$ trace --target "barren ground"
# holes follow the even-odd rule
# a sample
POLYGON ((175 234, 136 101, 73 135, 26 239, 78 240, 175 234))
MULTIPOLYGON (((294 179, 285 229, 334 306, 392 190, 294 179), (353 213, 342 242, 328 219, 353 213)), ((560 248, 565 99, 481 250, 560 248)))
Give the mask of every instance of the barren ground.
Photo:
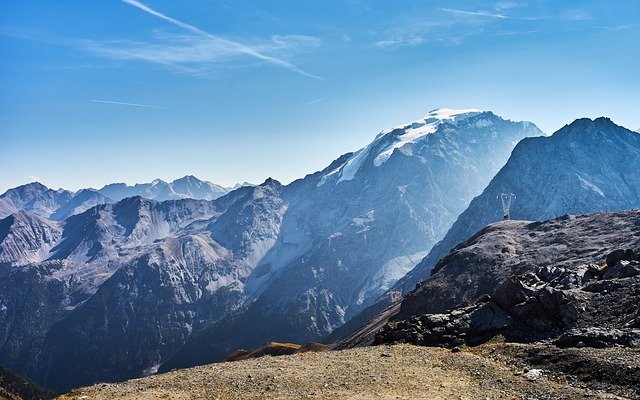
MULTIPOLYGON (((532 380, 527 378, 526 348, 494 342, 474 348, 465 348, 458 352, 440 348, 419 347, 405 344, 388 346, 366 347, 346 350, 296 354, 291 356, 269 357, 201 366, 119 383, 100 384, 75 390, 59 399, 315 399, 565 399, 609 399, 632 398, 616 387, 587 384, 564 373, 543 369, 542 377, 532 380)), ((628 362, 638 364, 640 357, 634 352, 628 354, 628 362)))

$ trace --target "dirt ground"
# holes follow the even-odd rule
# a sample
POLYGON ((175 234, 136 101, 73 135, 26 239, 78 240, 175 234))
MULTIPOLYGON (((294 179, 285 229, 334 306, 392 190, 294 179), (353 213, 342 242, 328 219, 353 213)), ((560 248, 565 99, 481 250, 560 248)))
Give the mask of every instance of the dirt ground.
MULTIPOLYGON (((526 351, 522 348, 496 343, 491 343, 478 347, 455 351, 439 348, 419 347, 405 344, 299 354, 276 357, 269 357, 201 366, 119 383, 106 383, 76 390, 58 399, 312 399, 467 399, 471 400, 502 399, 615 399, 634 398, 612 394, 609 386, 588 385, 557 371, 543 369, 532 371, 526 364, 526 351)), ((637 362, 637 353, 629 356, 637 362)))

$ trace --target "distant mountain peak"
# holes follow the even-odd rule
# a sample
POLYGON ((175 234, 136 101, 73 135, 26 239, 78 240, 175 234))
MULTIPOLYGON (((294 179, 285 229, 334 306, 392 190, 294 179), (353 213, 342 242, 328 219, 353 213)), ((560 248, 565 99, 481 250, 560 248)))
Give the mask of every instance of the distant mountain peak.
POLYGON ((99 192, 108 197, 116 201, 129 197, 138 195, 147 198, 160 201, 176 199, 189 198, 211 200, 215 199, 229 192, 230 188, 225 188, 210 182, 201 180, 192 175, 187 175, 169 183, 161 179, 156 179, 149 183, 138 183, 132 186, 124 184, 109 184, 100 189, 99 192))
POLYGON ((282 186, 282 185, 279 181, 272 178, 273 177, 268 177, 263 183, 258 186, 262 186, 261 187, 267 186, 278 187, 282 186))
POLYGON ((229 189, 234 190, 244 187, 250 186, 254 186, 256 185, 251 183, 244 181, 246 182, 240 183, 238 183, 234 185, 234 186, 229 189))
POLYGON ((192 175, 185 175, 184 177, 176 179, 170 183, 174 184, 183 182, 188 183, 196 182, 199 183, 203 183, 205 182, 192 175))
POLYGON ((35 181, 36 182, 32 182, 12 188, 3 193, 0 197, 4 197, 11 193, 37 192, 43 192, 49 189, 48 187, 39 182, 35 181))
MULTIPOLYGON (((344 162, 333 169, 324 174, 318 184, 320 186, 337 176, 336 183, 352 180, 363 165, 373 164, 374 167, 379 167, 389 160, 395 151, 399 150, 408 155, 412 154, 414 145, 438 131, 443 124, 450 126, 456 126, 462 123, 468 124, 468 128, 492 131, 497 123, 504 120, 491 112, 477 109, 462 109, 438 108, 432 110, 423 117, 410 123, 399 125, 381 131, 370 144, 348 156, 344 162), (467 122, 462 122, 471 118, 475 118, 467 122)), ((537 128, 532 123, 522 122, 528 126, 537 128)), ((467 129, 460 125, 462 130, 467 129)))
POLYGON ((387 161, 395 149, 400 148, 408 144, 416 142, 425 136, 435 132, 440 125, 445 122, 450 122, 454 123, 479 114, 483 111, 476 109, 462 109, 458 110, 447 108, 439 108, 431 111, 424 117, 405 125, 401 125, 385 130, 379 135, 377 139, 381 139, 390 134, 395 138, 383 149, 379 153, 374 160, 374 164, 378 166, 387 161))

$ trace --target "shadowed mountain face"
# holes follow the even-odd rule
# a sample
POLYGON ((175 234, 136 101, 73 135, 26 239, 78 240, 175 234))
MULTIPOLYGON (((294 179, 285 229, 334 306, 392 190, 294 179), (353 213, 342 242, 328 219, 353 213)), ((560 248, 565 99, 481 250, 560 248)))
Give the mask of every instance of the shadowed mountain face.
MULTIPOLYGON (((439 259, 447 255, 452 248, 488 224, 502 219, 502 208, 498 196, 502 193, 512 193, 516 196, 510 211, 512 219, 533 220, 542 220, 568 214, 581 214, 593 212, 631 209, 640 207, 640 142, 640 135, 616 125, 606 118, 599 118, 595 120, 580 119, 564 127, 550 137, 526 138, 517 145, 507 163, 491 181, 482 194, 473 200, 469 206, 460 216, 446 235, 414 269, 396 283, 394 289, 407 292, 413 289, 418 283, 427 278, 439 259)), ((334 339, 350 335, 368 320, 381 320, 381 315, 375 316, 389 304, 387 299, 380 299, 334 339)), ((385 311, 385 319, 395 313, 395 309, 385 311)))
POLYGON ((9 360, 13 369, 27 372, 39 381, 61 390, 98 380, 119 380, 152 372, 175 353, 193 355, 187 362, 196 363, 219 359, 238 347, 253 347, 271 339, 301 341, 322 336, 365 307, 414 266, 443 235, 474 195, 478 194, 507 159, 513 147, 523 137, 542 134, 533 124, 506 121, 488 112, 437 110, 420 120, 382 132, 370 145, 355 153, 342 156, 324 170, 284 186, 271 179, 256 187, 242 187, 212 201, 178 200, 160 203, 135 197, 95 207, 51 227, 53 240, 28 251, 39 256, 26 266, 8 265, 6 287, 20 287, 19 281, 38 289, 38 299, 20 298, 18 289, 1 293, 0 301, 7 306, 0 314, 7 326, 23 321, 29 348, 8 328, 1 360, 9 360), (50 308, 44 320, 26 316, 45 299, 50 308), (196 339, 180 350, 189 337, 212 338, 218 348, 198 347, 196 339))

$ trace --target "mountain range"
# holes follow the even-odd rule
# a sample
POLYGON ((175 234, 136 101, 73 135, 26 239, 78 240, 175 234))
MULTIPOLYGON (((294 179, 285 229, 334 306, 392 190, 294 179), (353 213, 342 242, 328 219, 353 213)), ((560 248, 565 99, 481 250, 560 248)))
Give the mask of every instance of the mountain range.
POLYGON ((87 188, 74 192, 64 189, 51 189, 38 182, 34 182, 10 189, 0 196, 0 219, 18 211, 25 211, 51 220, 62 221, 71 216, 83 212, 96 205, 116 202, 128 197, 139 196, 148 199, 160 201, 183 199, 213 200, 231 191, 244 186, 252 186, 248 183, 238 184, 231 188, 223 187, 207 181, 202 181, 191 175, 169 182, 157 179, 150 183, 136 184, 130 187, 124 183, 117 183, 109 184, 100 189, 87 188))
POLYGON ((213 200, 221 196, 238 187, 251 185, 247 183, 237 185, 232 188, 228 188, 206 181, 202 181, 191 175, 188 175, 170 182, 166 182, 160 179, 156 179, 150 183, 137 184, 130 186, 124 183, 113 183, 105 186, 98 190, 102 194, 111 199, 118 201, 128 197, 139 196, 150 199, 161 201, 188 198, 206 200, 213 200))
POLYGON ((565 214, 628 209, 640 206, 638 167, 640 150, 640 136, 604 118, 577 120, 548 138, 531 122, 512 122, 487 111, 438 109, 415 121, 384 130, 362 149, 339 157, 326 168, 286 185, 270 178, 260 185, 225 189, 190 176, 168 183, 161 181, 131 186, 116 184, 75 193, 52 190, 36 183, 9 190, 0 197, 0 312, 0 362, 50 388, 62 390, 99 381, 112 381, 221 360, 238 348, 255 348, 268 341, 307 342, 334 333, 336 338, 351 337, 364 323, 369 340, 376 334, 369 320, 374 317, 378 327, 398 312, 400 302, 376 317, 398 293, 407 293, 428 277, 436 262, 482 227, 504 217, 498 196, 514 194, 510 215, 513 219, 541 220, 565 214))

